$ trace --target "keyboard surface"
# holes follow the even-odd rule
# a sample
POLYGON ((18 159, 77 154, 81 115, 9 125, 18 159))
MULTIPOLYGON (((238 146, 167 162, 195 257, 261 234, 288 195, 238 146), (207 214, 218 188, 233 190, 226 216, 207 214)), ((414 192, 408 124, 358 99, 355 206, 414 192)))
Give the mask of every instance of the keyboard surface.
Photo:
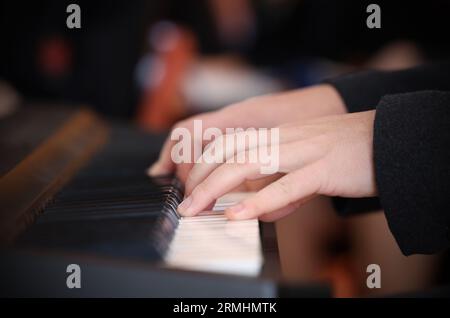
POLYGON ((227 221, 221 212, 226 206, 236 203, 236 197, 218 203, 213 211, 203 213, 199 216, 191 218, 180 218, 176 210, 183 197, 183 187, 177 179, 171 176, 151 178, 146 175, 145 170, 157 154, 153 148, 154 139, 147 138, 146 134, 119 126, 113 129, 110 140, 102 150, 64 187, 54 197, 46 206, 34 224, 18 239, 17 244, 21 247, 58 250, 163 263, 168 266, 177 268, 254 276, 258 275, 262 265, 262 259, 258 221, 254 220, 234 222, 227 221))

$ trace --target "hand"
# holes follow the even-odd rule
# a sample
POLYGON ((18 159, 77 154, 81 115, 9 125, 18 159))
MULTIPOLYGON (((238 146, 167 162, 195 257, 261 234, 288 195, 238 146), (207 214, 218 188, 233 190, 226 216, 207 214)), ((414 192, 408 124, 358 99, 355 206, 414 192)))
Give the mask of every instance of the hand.
MULTIPOLYGON (((226 215, 231 219, 245 219, 258 217, 263 220, 270 221, 280 218, 295 210, 298 206, 316 195, 351 197, 366 197, 376 195, 373 161, 373 126, 375 111, 364 112, 326 117, 283 126, 280 130, 279 155, 279 172, 284 173, 282 177, 239 204, 227 210, 226 215)), ((216 199, 246 180, 253 180, 268 176, 261 174, 259 163, 230 163, 230 159, 236 159, 237 152, 224 152, 228 161, 222 164, 197 163, 190 172, 186 186, 187 189, 192 189, 188 196, 178 208, 179 212, 185 216, 193 216, 204 209, 216 199)), ((244 150, 248 159, 249 153, 258 149, 254 148, 244 150)))
MULTIPOLYGON (((226 128, 272 128, 283 124, 283 123, 330 115, 343 114, 346 112, 344 104, 336 90, 330 85, 325 84, 314 86, 309 88, 296 90, 284 93, 262 96, 249 99, 239 103, 228 106, 218 111, 203 114, 189 118, 178 123, 174 128, 183 127, 193 132, 193 124, 194 120, 202 120, 203 128, 216 127, 224 132, 226 128)), ((171 159, 171 151, 176 142, 171 140, 169 136, 164 145, 158 160, 149 170, 151 176, 176 172, 181 181, 185 181, 188 174, 193 165, 191 164, 185 164, 175 165, 171 159)), ((197 159, 193 157, 193 161, 197 159)))

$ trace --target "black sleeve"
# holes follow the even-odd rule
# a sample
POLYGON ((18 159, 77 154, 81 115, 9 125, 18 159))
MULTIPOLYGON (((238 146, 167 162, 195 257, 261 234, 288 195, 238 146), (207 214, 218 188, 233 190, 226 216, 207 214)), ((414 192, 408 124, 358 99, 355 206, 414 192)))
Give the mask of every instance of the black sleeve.
POLYGON ((385 212, 390 229, 403 253, 407 255, 418 253, 433 253, 450 246, 450 92, 430 91, 393 95, 383 97, 377 107, 374 126, 374 159, 376 179, 380 200, 385 212))
POLYGON ((398 71, 369 71, 358 73, 354 73, 324 81, 335 87, 343 99, 349 112, 356 112, 374 109, 382 97, 389 94, 395 94, 426 90, 435 90, 450 91, 450 61, 425 65, 406 70, 398 71))
MULTIPOLYGON (((370 71, 354 73, 326 80, 325 82, 334 86, 343 99, 349 112, 367 111, 375 108, 383 96, 390 94, 394 94, 418 91, 430 89, 439 90, 450 90, 450 61, 444 61, 439 63, 429 64, 406 70, 398 71, 370 71)), ((372 211, 382 210, 379 198, 362 198, 356 199, 338 198, 334 198, 333 201, 335 208, 340 215, 350 215, 372 211)))

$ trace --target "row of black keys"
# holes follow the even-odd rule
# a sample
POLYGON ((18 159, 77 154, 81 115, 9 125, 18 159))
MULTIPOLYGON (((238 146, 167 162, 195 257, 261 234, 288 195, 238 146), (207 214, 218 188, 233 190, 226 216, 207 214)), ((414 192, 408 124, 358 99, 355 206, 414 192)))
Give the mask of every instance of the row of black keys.
POLYGON ((168 248, 179 219, 176 209, 182 198, 183 193, 181 184, 173 177, 148 178, 145 174, 145 170, 159 152, 159 146, 157 138, 126 127, 118 126, 112 130, 110 141, 72 181, 59 192, 45 208, 34 224, 19 238, 18 245, 24 247, 56 249, 66 251, 73 251, 91 254, 150 260, 161 260, 168 248))
POLYGON ((46 208, 36 222, 19 240, 20 246, 57 249, 130 258, 137 258, 149 260, 160 260, 168 248, 178 222, 177 206, 182 199, 182 192, 177 179, 169 177, 151 179, 142 174, 134 176, 107 177, 100 180, 85 178, 75 181, 66 189, 60 192, 46 208))

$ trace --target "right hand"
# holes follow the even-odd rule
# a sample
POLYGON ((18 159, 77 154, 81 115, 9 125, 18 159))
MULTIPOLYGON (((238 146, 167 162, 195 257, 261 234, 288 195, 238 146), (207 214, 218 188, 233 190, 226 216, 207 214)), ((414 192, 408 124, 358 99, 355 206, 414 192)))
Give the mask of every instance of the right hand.
MULTIPOLYGON (((273 128, 290 122, 299 121, 325 116, 343 114, 346 112, 345 106, 337 91, 330 85, 326 84, 323 84, 307 88, 295 90, 283 93, 267 95, 251 98, 238 103, 227 106, 220 110, 194 116, 177 123, 174 128, 181 127, 187 128, 193 134, 193 124, 194 120, 202 120, 203 129, 214 127, 218 128, 224 132, 226 128, 273 128)), ((185 183, 193 164, 183 164, 175 165, 171 158, 171 150, 177 141, 171 140, 169 136, 165 142, 158 160, 148 170, 149 175, 154 176, 164 174, 175 173, 185 183)))

